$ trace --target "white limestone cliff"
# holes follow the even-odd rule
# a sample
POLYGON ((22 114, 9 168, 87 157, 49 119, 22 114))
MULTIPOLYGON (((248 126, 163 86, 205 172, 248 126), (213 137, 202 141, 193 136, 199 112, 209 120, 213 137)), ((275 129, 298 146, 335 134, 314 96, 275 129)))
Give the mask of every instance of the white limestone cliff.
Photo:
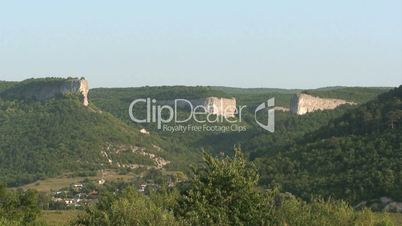
POLYGON ((349 104, 353 105, 357 103, 341 100, 343 99, 323 98, 317 97, 306 94, 301 93, 296 95, 291 98, 290 110, 291 112, 296 114, 301 115, 319 110, 325 110, 334 109, 340 105, 349 104))
MULTIPOLYGON (((177 104, 177 107, 182 108, 187 108, 189 107, 189 103, 191 103, 194 111, 195 109, 194 108, 201 106, 205 108, 207 112, 213 114, 226 117, 234 117, 237 112, 236 105, 236 99, 232 97, 233 98, 211 97, 207 97, 203 98, 189 100, 175 102, 175 100, 166 100, 158 101, 159 104, 173 105, 177 104)), ((200 111, 200 108, 196 109, 200 111)))
POLYGON ((193 105, 201 105, 205 107, 208 111, 209 113, 214 114, 221 116, 228 117, 234 117, 236 113, 236 99, 234 98, 230 98, 210 97, 206 97, 208 98, 204 98, 191 101, 193 105))
POLYGON ((81 93, 83 97, 83 102, 82 102, 84 106, 88 106, 89 102, 88 97, 89 90, 88 81, 84 79, 80 79, 76 78, 78 79, 67 79, 67 80, 60 83, 49 85, 38 86, 35 90, 31 92, 28 92, 24 95, 33 97, 36 99, 41 100, 45 100, 56 96, 61 94, 63 95, 69 93, 81 93))

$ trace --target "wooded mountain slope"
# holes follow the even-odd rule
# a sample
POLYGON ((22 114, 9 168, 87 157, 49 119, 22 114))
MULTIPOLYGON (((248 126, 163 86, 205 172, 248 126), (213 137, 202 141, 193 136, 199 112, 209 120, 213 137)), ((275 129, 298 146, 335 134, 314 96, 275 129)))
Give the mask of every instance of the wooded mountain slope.
POLYGON ((263 177, 262 183, 266 185, 279 185, 285 190, 304 197, 309 197, 313 195, 332 196, 353 202, 386 196, 402 201, 402 145, 402 85, 357 108, 348 111, 340 117, 332 120, 325 126, 316 131, 307 134, 294 144, 278 148, 274 155, 258 158, 257 162, 263 177))

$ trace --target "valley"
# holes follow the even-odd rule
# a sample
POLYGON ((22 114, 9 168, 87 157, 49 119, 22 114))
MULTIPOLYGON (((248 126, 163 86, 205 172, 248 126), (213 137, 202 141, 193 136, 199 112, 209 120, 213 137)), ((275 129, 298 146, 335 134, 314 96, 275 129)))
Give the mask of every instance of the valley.
MULTIPOLYGON (((232 150, 240 148, 246 159, 254 165, 259 176, 255 182, 259 189, 289 193, 301 200, 313 200, 316 196, 344 201, 351 206, 367 207, 375 211, 388 210, 393 213, 402 213, 402 197, 399 189, 402 184, 401 169, 402 162, 401 135, 402 87, 394 88, 333 87, 311 90, 263 89, 246 89, 208 86, 202 87, 173 86, 126 88, 101 88, 89 89, 90 81, 76 78, 29 79, 22 82, 0 82, 0 180, 13 190, 37 191, 41 195, 39 201, 46 204, 45 213, 54 216, 81 213, 85 215, 88 206, 97 206, 103 194, 114 193, 132 189, 147 196, 160 195, 176 195, 194 176, 193 168, 202 165, 207 153, 220 159, 236 158, 232 150), (235 101, 226 104, 245 106, 240 116, 238 112, 222 113, 223 105, 209 112, 213 115, 220 115, 226 120, 208 121, 208 115, 200 115, 181 124, 164 121, 163 125, 151 120, 142 123, 133 121, 129 114, 130 102, 139 98, 159 101, 169 107, 176 98, 192 100, 206 108, 221 98, 235 101), (271 98, 275 98, 275 132, 271 133, 260 126, 257 122, 267 123, 267 115, 262 111, 257 113, 257 108, 271 98), (383 197, 392 199, 392 207, 375 207, 383 197), (76 190, 75 186, 82 186, 84 190, 76 190)), ((138 118, 147 118, 152 105, 143 104, 132 107, 138 118)), ((188 107, 179 107, 175 113, 180 117, 188 115, 188 107)), ((160 111, 158 117, 169 118, 165 111, 160 111)))

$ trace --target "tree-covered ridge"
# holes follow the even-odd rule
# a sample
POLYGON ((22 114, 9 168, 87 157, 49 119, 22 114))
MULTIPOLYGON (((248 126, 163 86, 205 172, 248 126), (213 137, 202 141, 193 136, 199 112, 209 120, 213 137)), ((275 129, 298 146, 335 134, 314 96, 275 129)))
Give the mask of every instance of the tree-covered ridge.
POLYGON ((112 96, 115 98, 125 99, 130 98, 130 102, 131 101, 136 98, 148 98, 146 97, 154 98, 158 100, 173 100, 177 98, 186 98, 190 100, 215 96, 220 97, 226 97, 230 98, 231 96, 225 93, 226 92, 219 91, 207 86, 144 86, 146 87, 130 88, 97 88, 91 90, 92 94, 92 98, 96 99, 99 98, 103 98, 112 96))
POLYGON ((388 87, 328 87, 326 88, 322 88, 302 91, 302 92, 310 95, 317 96, 323 98, 333 98, 342 99, 347 101, 351 101, 357 103, 364 103, 368 101, 373 99, 380 94, 388 91, 392 88, 388 87))
MULTIPOLYGON (((0 136, 1 142, 0 147, 1 163, 0 170, 4 179, 11 184, 25 183, 42 177, 53 176, 70 169, 78 170, 94 170, 107 160, 101 153, 101 145, 114 143, 121 144, 131 150, 140 146, 156 144, 169 152, 157 153, 172 162, 167 167, 172 170, 179 170, 187 171, 189 162, 198 162, 201 148, 214 153, 229 151, 236 144, 241 144, 249 150, 248 154, 254 159, 261 156, 275 155, 283 150, 294 150, 290 147, 302 140, 313 136, 313 131, 327 124, 333 118, 340 116, 345 111, 356 106, 344 106, 332 111, 315 112, 304 116, 292 115, 286 112, 276 112, 276 132, 272 134, 265 131, 256 125, 252 108, 271 97, 276 97, 279 103, 288 103, 291 94, 282 90, 270 90, 278 93, 261 93, 259 89, 256 94, 252 94, 253 90, 236 96, 231 94, 225 94, 210 87, 157 87, 126 88, 110 89, 93 89, 90 93, 91 104, 88 109, 79 104, 79 95, 72 95, 60 96, 47 101, 35 101, 17 98, 6 98, 0 99, 0 136), (159 100, 177 98, 186 98, 191 99, 205 96, 235 96, 240 104, 247 104, 250 108, 250 112, 245 112, 242 124, 247 126, 247 132, 212 133, 214 132, 178 133, 162 132, 147 124, 136 124, 131 122, 128 115, 128 107, 131 101, 137 98, 152 97, 159 100), (139 136, 138 129, 145 128, 151 132, 150 136, 139 136), (26 159, 34 159, 34 163, 29 163, 26 159), (64 157, 66 161, 58 161, 64 157), (305 133, 310 134, 304 138, 305 133)), ((128 152, 122 152, 119 156, 110 156, 114 159, 125 163, 150 163, 145 158, 128 152)), ((31 83, 40 85, 57 83, 67 80, 59 78, 47 78, 23 81, 18 87, 29 87, 31 83)), ((263 173, 263 182, 270 179, 263 173)))
POLYGON ((158 192, 152 192, 147 196, 139 195, 131 186, 121 192, 104 193, 97 204, 86 209, 85 213, 79 216, 72 224, 77 225, 252 225, 270 225, 274 226, 293 225, 307 225, 312 226, 331 225, 393 225, 387 216, 374 217, 374 213, 366 209, 362 211, 353 210, 348 204, 342 201, 318 199, 314 199, 309 202, 305 202, 290 194, 279 193, 277 189, 263 190, 256 186, 259 176, 253 164, 247 161, 240 150, 236 150, 234 157, 222 156, 215 158, 204 152, 202 164, 194 168, 189 180, 180 184, 178 188, 164 189, 158 192))
POLYGON ((391 90, 389 92, 379 95, 375 100, 371 101, 364 105, 345 113, 344 115, 331 121, 329 125, 325 126, 315 133, 321 138, 327 138, 333 136, 360 135, 376 133, 389 129, 401 128, 402 108, 402 89, 400 86, 399 88, 391 90))
POLYGON ((402 183, 402 138, 401 114, 402 86, 385 93, 374 100, 355 109, 350 110, 342 116, 333 120, 326 126, 307 135, 294 144, 279 148, 273 156, 256 159, 262 173, 262 184, 279 184, 283 189, 306 198, 312 195, 320 195, 346 199, 354 203, 364 200, 386 196, 396 200, 402 200, 402 194, 400 190, 402 183))
MULTIPOLYGON (((293 143, 305 134, 318 129, 322 126, 327 124, 332 118, 338 117, 347 109, 353 108, 357 106, 344 106, 340 107, 335 110, 315 112, 302 117, 284 112, 276 111, 276 131, 273 135, 262 129, 255 123, 254 114, 255 107, 273 97, 277 106, 289 107, 291 98, 294 92, 298 92, 302 90, 264 89, 250 89, 219 87, 175 87, 163 86, 161 87, 121 88, 116 89, 112 88, 92 89, 90 93, 90 99, 94 103, 101 109, 109 112, 121 120, 137 128, 146 128, 153 134, 158 134, 169 145, 171 150, 177 153, 182 153, 178 161, 173 161, 170 167, 183 166, 180 170, 185 170, 186 166, 186 161, 194 161, 202 149, 214 152, 221 152, 230 151, 234 144, 242 144, 248 151, 252 152, 252 158, 268 153, 273 153, 279 147, 293 143), (211 93, 207 93, 207 95, 235 97, 238 105, 247 105, 247 109, 243 112, 241 125, 247 126, 247 131, 239 133, 237 132, 215 133, 211 132, 203 132, 171 133, 158 130, 153 123, 143 124, 133 123, 129 117, 128 110, 130 103, 137 98, 153 97, 159 100, 178 98, 192 99, 200 96, 194 96, 191 92, 197 93, 200 90, 218 90, 221 94, 211 93), (168 94, 173 90, 172 95, 168 94), (271 147, 268 151, 266 147, 271 147)), ((135 111, 142 116, 146 114, 146 108, 135 111)), ((179 115, 183 114, 187 115, 189 112, 181 112, 179 108, 179 115)))
POLYGON ((44 78, 33 78, 24 80, 16 83, 11 86, 9 86, 0 93, 0 97, 4 98, 15 99, 15 98, 22 99, 32 99, 37 93, 41 92, 44 88, 48 89, 53 88, 57 89, 67 82, 77 80, 80 78, 67 77, 69 78, 55 77, 46 77, 44 78))
POLYGON ((273 93, 288 94, 292 94, 297 93, 302 91, 302 89, 290 89, 270 88, 239 88, 233 87, 217 86, 213 86, 210 88, 222 91, 226 93, 234 95, 243 94, 260 94, 273 93))
POLYGON ((334 87, 325 87, 321 88, 304 90, 300 89, 289 89, 267 88, 237 88, 231 87, 213 86, 212 88, 217 90, 222 91, 230 95, 234 96, 243 102, 251 102, 258 103, 262 100, 268 96, 275 97, 277 105, 285 107, 289 107, 289 104, 291 96, 300 93, 304 93, 319 97, 326 98, 332 98, 343 99, 348 101, 352 101, 358 103, 364 103, 374 98, 378 95, 382 93, 386 92, 392 88, 388 87, 344 87, 340 86, 334 87))
POLYGON ((0 93, 5 90, 17 84, 19 82, 4 81, 0 81, 0 93))
MULTIPOLYGON (((148 147, 152 144, 160 144, 151 137, 142 137, 138 130, 123 123, 108 113, 100 111, 93 104, 86 108, 81 104, 79 95, 69 95, 61 97, 53 98, 46 101, 39 101, 0 99, 0 180, 11 185, 17 185, 31 182, 40 178, 54 176, 67 172, 76 171, 98 170, 104 167, 111 167, 108 158, 119 160, 118 156, 110 150, 107 158, 104 152, 108 152, 107 147, 114 144, 124 144, 141 147, 148 147)), ((125 163, 138 163, 143 161, 140 155, 135 153, 128 154, 121 152, 125 157, 125 163)))
MULTIPOLYGON (((88 206, 73 221, 64 223, 71 225, 114 225, 118 226, 133 225, 268 225, 276 226, 291 225, 327 226, 350 225, 365 225, 369 226, 386 225, 394 225, 386 214, 375 214, 367 209, 355 210, 345 202, 331 199, 314 199, 306 202, 288 193, 281 193, 276 189, 266 190, 256 186, 259 176, 254 165, 247 161, 241 150, 237 149, 233 157, 222 155, 216 158, 204 152, 202 164, 194 168, 189 180, 180 183, 178 187, 169 188, 165 186, 159 190, 142 193, 137 192, 132 185, 118 183, 108 185, 101 190, 98 201, 88 206)), ((0 183, 0 225, 48 225, 41 216, 40 207, 46 205, 46 199, 35 191, 7 190, 0 183)))
MULTIPOLYGON (((209 87, 195 86, 196 87, 186 86, 167 86, 153 87, 145 86, 147 87, 129 88, 99 88, 91 89, 89 96, 90 100, 94 103, 101 109, 109 112, 123 121, 129 123, 131 123, 128 113, 128 109, 132 101, 139 98, 150 98, 155 99, 158 101, 162 101, 178 99, 182 99, 184 98, 190 100, 214 96, 231 98, 231 96, 219 91, 214 90, 209 87)), ((146 108, 142 108, 144 115, 146 108)))

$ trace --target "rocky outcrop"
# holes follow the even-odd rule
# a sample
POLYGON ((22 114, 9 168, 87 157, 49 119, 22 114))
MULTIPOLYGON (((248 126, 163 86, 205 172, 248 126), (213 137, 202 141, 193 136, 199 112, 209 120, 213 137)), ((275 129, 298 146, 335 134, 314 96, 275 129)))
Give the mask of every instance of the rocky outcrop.
POLYGON ((289 112, 290 110, 291 109, 279 106, 275 106, 273 109, 276 111, 289 112))
POLYGON ((194 100, 192 100, 193 105, 201 105, 205 107, 209 113, 218 115, 226 117, 234 117, 236 113, 236 99, 234 98, 228 98, 212 97, 209 97, 200 99, 194 100))
POLYGON ((356 103, 352 102, 349 102, 341 99, 323 98, 313 96, 306 94, 301 93, 296 95, 291 98, 290 110, 291 112, 296 114, 301 115, 319 110, 325 110, 334 109, 339 106, 342 105, 346 104, 350 104, 352 105, 356 103))
POLYGON ((129 168, 134 169, 138 168, 157 169, 161 169, 170 163, 170 161, 165 159, 157 154, 163 149, 156 145, 152 145, 152 148, 141 147, 134 145, 122 145, 112 144, 108 143, 106 149, 101 151, 101 155, 106 158, 107 162, 111 165, 116 166, 120 168, 129 168), (129 162, 124 163, 119 161, 120 158, 118 156, 123 153, 128 154, 130 152, 135 155, 140 155, 150 159, 149 160, 154 164, 145 164, 140 161, 135 163, 127 163, 129 162), (115 159, 115 161, 112 160, 115 159))
POLYGON ((211 97, 210 97, 207 97, 203 98, 189 100, 176 102, 173 100, 168 100, 162 101, 164 100, 157 102, 160 104, 173 105, 177 104, 177 107, 182 108, 189 108, 189 103, 187 102, 190 102, 192 106, 195 111, 205 110, 209 113, 214 114, 221 116, 228 117, 234 117, 237 112, 236 107, 236 99, 234 98, 211 97), (203 107, 204 109, 200 109, 203 107))
POLYGON ((88 106, 89 102, 88 96, 89 90, 89 88, 88 81, 84 79, 80 79, 79 82, 79 91, 83 96, 83 104, 84 106, 88 106))
POLYGON ((60 82, 56 82, 47 84, 46 83, 40 86, 37 86, 35 90, 31 94, 30 96, 38 100, 45 100, 54 97, 58 95, 64 95, 68 93, 81 93, 83 96, 83 105, 86 106, 89 104, 88 97, 89 90, 88 81, 84 79, 67 79, 65 80, 60 82))
POLYGON ((88 81, 83 78, 80 79, 76 78, 51 78, 28 79, 18 83, 10 88, 3 91, 0 96, 4 98, 29 99, 38 100, 46 100, 60 95, 64 95, 70 93, 81 93, 83 97, 83 105, 88 106, 88 91, 89 93, 88 81))
POLYGON ((70 79, 61 83, 57 86, 45 86, 41 89, 35 94, 36 98, 40 100, 47 99, 51 98, 60 94, 65 95, 63 94, 72 93, 81 93, 83 96, 83 105, 86 106, 89 104, 88 97, 89 90, 88 81, 84 79, 70 79))

